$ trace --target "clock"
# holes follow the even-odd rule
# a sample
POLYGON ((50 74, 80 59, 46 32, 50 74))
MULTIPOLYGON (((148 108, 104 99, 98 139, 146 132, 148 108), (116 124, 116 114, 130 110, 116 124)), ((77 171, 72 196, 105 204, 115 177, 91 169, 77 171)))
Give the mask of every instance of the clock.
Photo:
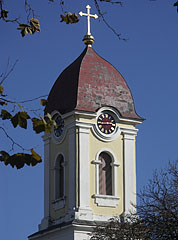
POLYGON ((105 134, 111 134, 115 131, 116 127, 116 123, 114 117, 108 113, 107 112, 103 112, 105 113, 100 114, 97 120, 97 124, 98 128, 100 131, 101 132, 105 134))
POLYGON ((64 121, 60 115, 58 113, 57 115, 54 119, 57 125, 56 129, 55 127, 54 130, 54 135, 58 138, 61 136, 64 128, 64 121))

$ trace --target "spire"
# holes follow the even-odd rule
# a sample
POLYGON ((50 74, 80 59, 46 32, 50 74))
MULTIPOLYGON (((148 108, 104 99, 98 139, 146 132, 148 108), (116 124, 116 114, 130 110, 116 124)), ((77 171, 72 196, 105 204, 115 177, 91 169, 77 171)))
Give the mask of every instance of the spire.
POLYGON ((94 37, 91 35, 90 28, 90 17, 95 18, 93 19, 97 19, 98 17, 95 13, 95 15, 90 14, 90 9, 92 8, 88 5, 86 6, 87 12, 88 13, 79 12, 79 15, 82 16, 86 16, 87 18, 87 33, 84 37, 83 40, 85 44, 91 47, 91 45, 92 45, 94 41, 94 37))

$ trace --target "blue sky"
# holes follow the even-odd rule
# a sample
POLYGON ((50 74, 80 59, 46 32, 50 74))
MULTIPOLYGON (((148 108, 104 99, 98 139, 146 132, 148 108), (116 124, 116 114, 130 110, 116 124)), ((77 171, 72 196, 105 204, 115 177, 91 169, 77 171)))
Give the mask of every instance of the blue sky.
MULTIPOLYGON (((178 158, 178 103, 178 69, 177 65, 178 57, 178 14, 172 5, 176 1, 162 0, 153 1, 145 0, 126 1, 123 7, 102 4, 103 11, 107 11, 106 18, 112 26, 125 37, 130 39, 126 42, 121 41, 99 20, 92 20, 91 31, 96 40, 93 47, 97 53, 115 66, 124 77, 130 88, 134 98, 137 113, 147 119, 140 125, 137 140, 137 189, 139 190, 151 177, 154 169, 164 167, 170 159, 172 161, 178 158)), ((5 70, 8 57, 12 64, 18 58, 18 64, 3 86, 10 99, 21 100, 48 94, 53 84, 61 71, 77 58, 85 47, 82 40, 86 32, 86 20, 84 16, 77 25, 68 25, 61 23, 59 18, 60 8, 57 3, 49 5, 48 1, 33 1, 32 5, 40 17, 41 33, 22 38, 15 24, 7 24, 0 22, 0 41, 1 45, 0 58, 0 73, 5 70)), ((28 167, 18 170, 0 165, 0 238, 4 240, 18 239, 23 240, 29 235, 37 231, 37 227, 43 216, 43 163, 35 167, 28 167)), ((18 130, 14 131, 8 124, 7 129, 9 133, 27 148, 35 147, 35 150, 43 156, 43 143, 40 137, 32 133, 29 126, 29 131, 18 130)), ((92 6, 91 13, 97 13, 92 1, 66 0, 66 10, 73 12, 86 11, 85 7, 88 3, 92 6)), ((7 7, 12 17, 14 12, 23 18, 23 0, 18 1, 8 1, 7 7)), ((8 141, 0 131, 0 149, 8 147, 8 141)), ((38 101, 28 107, 33 108, 39 108, 39 101, 38 101)))

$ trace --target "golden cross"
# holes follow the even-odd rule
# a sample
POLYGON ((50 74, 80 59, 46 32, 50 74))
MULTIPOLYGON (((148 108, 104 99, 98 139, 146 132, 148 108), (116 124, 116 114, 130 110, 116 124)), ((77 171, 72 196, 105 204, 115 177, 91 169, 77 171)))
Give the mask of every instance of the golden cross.
POLYGON ((87 35, 91 35, 90 28, 90 17, 92 17, 96 19, 99 17, 95 14, 95 15, 90 14, 90 9, 92 8, 88 5, 86 6, 87 12, 88 13, 79 12, 79 15, 82 16, 87 16, 87 35))

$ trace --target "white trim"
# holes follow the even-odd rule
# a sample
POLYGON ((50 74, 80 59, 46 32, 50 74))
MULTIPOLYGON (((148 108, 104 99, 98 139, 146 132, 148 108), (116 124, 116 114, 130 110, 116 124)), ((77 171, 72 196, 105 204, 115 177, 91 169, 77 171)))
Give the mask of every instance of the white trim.
POLYGON ((107 142, 115 140, 121 133, 119 126, 116 126, 116 127, 113 133, 109 134, 102 133, 98 128, 98 127, 96 122, 96 126, 95 124, 92 129, 95 136, 100 140, 107 142))
POLYGON ((127 137, 129 139, 133 139, 134 136, 136 136, 139 130, 135 128, 133 129, 121 127, 120 130, 121 128, 121 132, 127 134, 126 138, 127 137))
POLYGON ((134 208, 131 203, 135 203, 136 191, 135 193, 136 183, 136 175, 135 156, 135 139, 136 133, 125 132, 124 134, 123 132, 123 143, 124 163, 124 213, 129 213, 129 212, 134 210, 134 208))
MULTIPOLYGON (((120 128, 119 126, 116 126, 114 132, 110 134, 106 134, 101 132, 98 127, 97 122, 96 123, 93 127, 93 129, 92 127, 93 132, 97 138, 103 141, 107 142, 115 140, 121 133, 120 128)), ((110 114, 115 120, 116 123, 118 118, 119 120, 119 115, 118 110, 117 112, 114 108, 110 107, 104 107, 100 108, 97 112, 96 121, 97 119, 102 113, 106 112, 110 114)))
POLYGON ((98 206, 111 207, 116 207, 119 203, 120 197, 111 195, 103 195, 95 194, 91 197, 94 198, 95 198, 95 202, 98 206))
POLYGON ((78 158, 79 170, 78 174, 79 182, 79 207, 82 209, 89 208, 89 165, 89 127, 86 126, 86 123, 82 126, 81 123, 79 128, 78 126, 78 158))
POLYGON ((74 114, 81 116, 85 116, 89 118, 94 118, 99 115, 96 114, 101 114, 99 113, 105 110, 108 111, 113 111, 113 113, 115 113, 119 120, 119 121, 127 123, 136 124, 140 124, 145 120, 140 120, 125 118, 121 117, 120 113, 115 108, 111 107, 101 107, 96 113, 94 112, 87 112, 76 110, 70 112, 63 115, 60 115, 65 119, 67 117, 68 117, 74 114))

